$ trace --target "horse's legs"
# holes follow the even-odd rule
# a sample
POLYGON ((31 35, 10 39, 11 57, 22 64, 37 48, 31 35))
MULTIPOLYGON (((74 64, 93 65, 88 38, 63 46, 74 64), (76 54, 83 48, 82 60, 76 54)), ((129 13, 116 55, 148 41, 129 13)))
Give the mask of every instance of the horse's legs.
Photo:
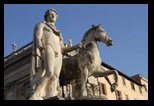
POLYGON ((84 92, 86 87, 86 83, 88 76, 88 71, 87 67, 82 67, 81 70, 81 92, 80 96, 84 96, 84 92))
POLYGON ((117 71, 115 70, 111 70, 105 71, 103 68, 102 70, 94 72, 93 76, 96 77, 105 77, 105 78, 110 85, 111 86, 111 90, 112 92, 115 91, 115 90, 118 85, 118 75, 119 75, 117 71), (112 85, 111 83, 107 76, 113 74, 114 75, 114 79, 115 81, 112 85))

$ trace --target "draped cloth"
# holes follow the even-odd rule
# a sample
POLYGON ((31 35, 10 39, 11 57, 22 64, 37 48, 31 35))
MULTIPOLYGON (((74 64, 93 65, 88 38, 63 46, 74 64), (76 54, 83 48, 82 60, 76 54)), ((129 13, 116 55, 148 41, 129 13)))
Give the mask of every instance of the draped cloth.
MULTIPOLYGON (((36 31, 35 29, 34 32, 33 36, 32 51, 31 64, 30 79, 30 84, 33 89, 35 89, 35 88, 37 84, 38 80, 40 80, 42 76, 41 73, 43 73, 38 71, 42 71, 39 69, 43 68, 43 62, 41 58, 41 53, 37 46, 36 47, 36 43, 34 42, 36 42, 36 38, 35 37, 37 36, 35 31, 36 31)), ((36 30, 37 25, 36 24, 35 28, 36 30)))
POLYGON ((30 84, 33 89, 35 89, 36 84, 38 79, 38 77, 36 73, 37 70, 38 72, 38 68, 39 69, 41 65, 39 64, 41 64, 41 60, 39 56, 41 55, 39 55, 40 53, 38 49, 38 47, 37 49, 35 45, 33 41, 33 45, 32 50, 33 48, 32 52, 31 65, 30 79, 30 84))

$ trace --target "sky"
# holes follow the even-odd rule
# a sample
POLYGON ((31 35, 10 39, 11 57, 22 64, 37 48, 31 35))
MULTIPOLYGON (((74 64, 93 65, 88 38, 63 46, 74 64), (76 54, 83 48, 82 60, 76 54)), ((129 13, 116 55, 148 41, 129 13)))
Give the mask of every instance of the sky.
POLYGON ((27 44, 32 41, 33 33, 34 26, 39 22, 43 21, 46 10, 53 8, 57 10, 58 14, 58 18, 55 24, 55 26, 59 29, 62 34, 64 40, 67 44, 70 37, 74 45, 79 44, 85 32, 90 29, 92 25, 96 25, 100 24, 109 36, 113 41, 113 46, 107 47, 104 43, 98 42, 100 54, 102 61, 118 70, 128 76, 132 76, 138 74, 140 74, 147 78, 148 78, 148 4, 4 4, 4 57, 12 53, 13 51, 11 44, 15 42, 17 46, 17 49, 19 49, 27 44))

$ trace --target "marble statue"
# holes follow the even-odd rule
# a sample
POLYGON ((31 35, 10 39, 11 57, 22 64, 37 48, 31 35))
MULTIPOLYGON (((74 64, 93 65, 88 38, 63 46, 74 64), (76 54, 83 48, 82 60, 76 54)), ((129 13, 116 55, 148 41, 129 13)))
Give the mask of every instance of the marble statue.
POLYGON ((61 91, 59 81, 59 77, 62 65, 62 56, 66 54, 67 53, 79 48, 82 48, 82 44, 80 43, 74 46, 70 47, 66 47, 64 42, 63 39, 61 32, 56 28, 55 23, 58 17, 57 11, 54 9, 50 9, 46 11, 44 17, 44 21, 36 24, 34 30, 33 40, 32 53, 32 62, 30 76, 30 83, 33 90, 33 91, 29 99, 30 100, 43 100, 47 99, 51 97, 59 96, 61 93, 61 91))
POLYGON ((12 48, 14 52, 17 50, 17 47, 14 41, 11 45, 12 45, 12 48))
POLYGON ((80 88, 78 97, 83 97, 86 91, 86 86, 87 78, 91 76, 93 76, 97 78, 100 77, 105 77, 105 78, 111 86, 111 90, 112 92, 115 91, 118 85, 118 72, 115 70, 104 70, 101 65, 102 61, 100 55, 97 42, 102 42, 106 44, 107 46, 111 46, 113 43, 112 39, 108 36, 104 29, 102 28, 100 24, 96 26, 92 26, 84 35, 82 40, 81 41, 83 44, 83 48, 79 49, 79 52, 73 56, 63 59, 63 63, 62 68, 60 75, 60 81, 62 85, 68 84, 71 80, 77 79, 81 79, 81 88, 80 88), (112 84, 108 78, 108 75, 111 75, 112 73, 115 77, 115 82, 113 83, 112 84))
POLYGON ((68 39, 69 43, 69 46, 72 46, 72 41, 69 37, 69 41, 68 39))

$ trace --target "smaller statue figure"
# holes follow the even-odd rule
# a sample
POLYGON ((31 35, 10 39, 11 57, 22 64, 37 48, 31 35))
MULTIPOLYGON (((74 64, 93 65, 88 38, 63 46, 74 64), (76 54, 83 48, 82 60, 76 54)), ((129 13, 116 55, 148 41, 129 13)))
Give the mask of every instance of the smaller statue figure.
POLYGON ((11 45, 12 45, 13 52, 15 52, 17 48, 17 47, 16 45, 14 41, 11 45))
POLYGON ((72 41, 69 37, 69 41, 68 39, 69 43, 69 46, 72 47, 72 41))

